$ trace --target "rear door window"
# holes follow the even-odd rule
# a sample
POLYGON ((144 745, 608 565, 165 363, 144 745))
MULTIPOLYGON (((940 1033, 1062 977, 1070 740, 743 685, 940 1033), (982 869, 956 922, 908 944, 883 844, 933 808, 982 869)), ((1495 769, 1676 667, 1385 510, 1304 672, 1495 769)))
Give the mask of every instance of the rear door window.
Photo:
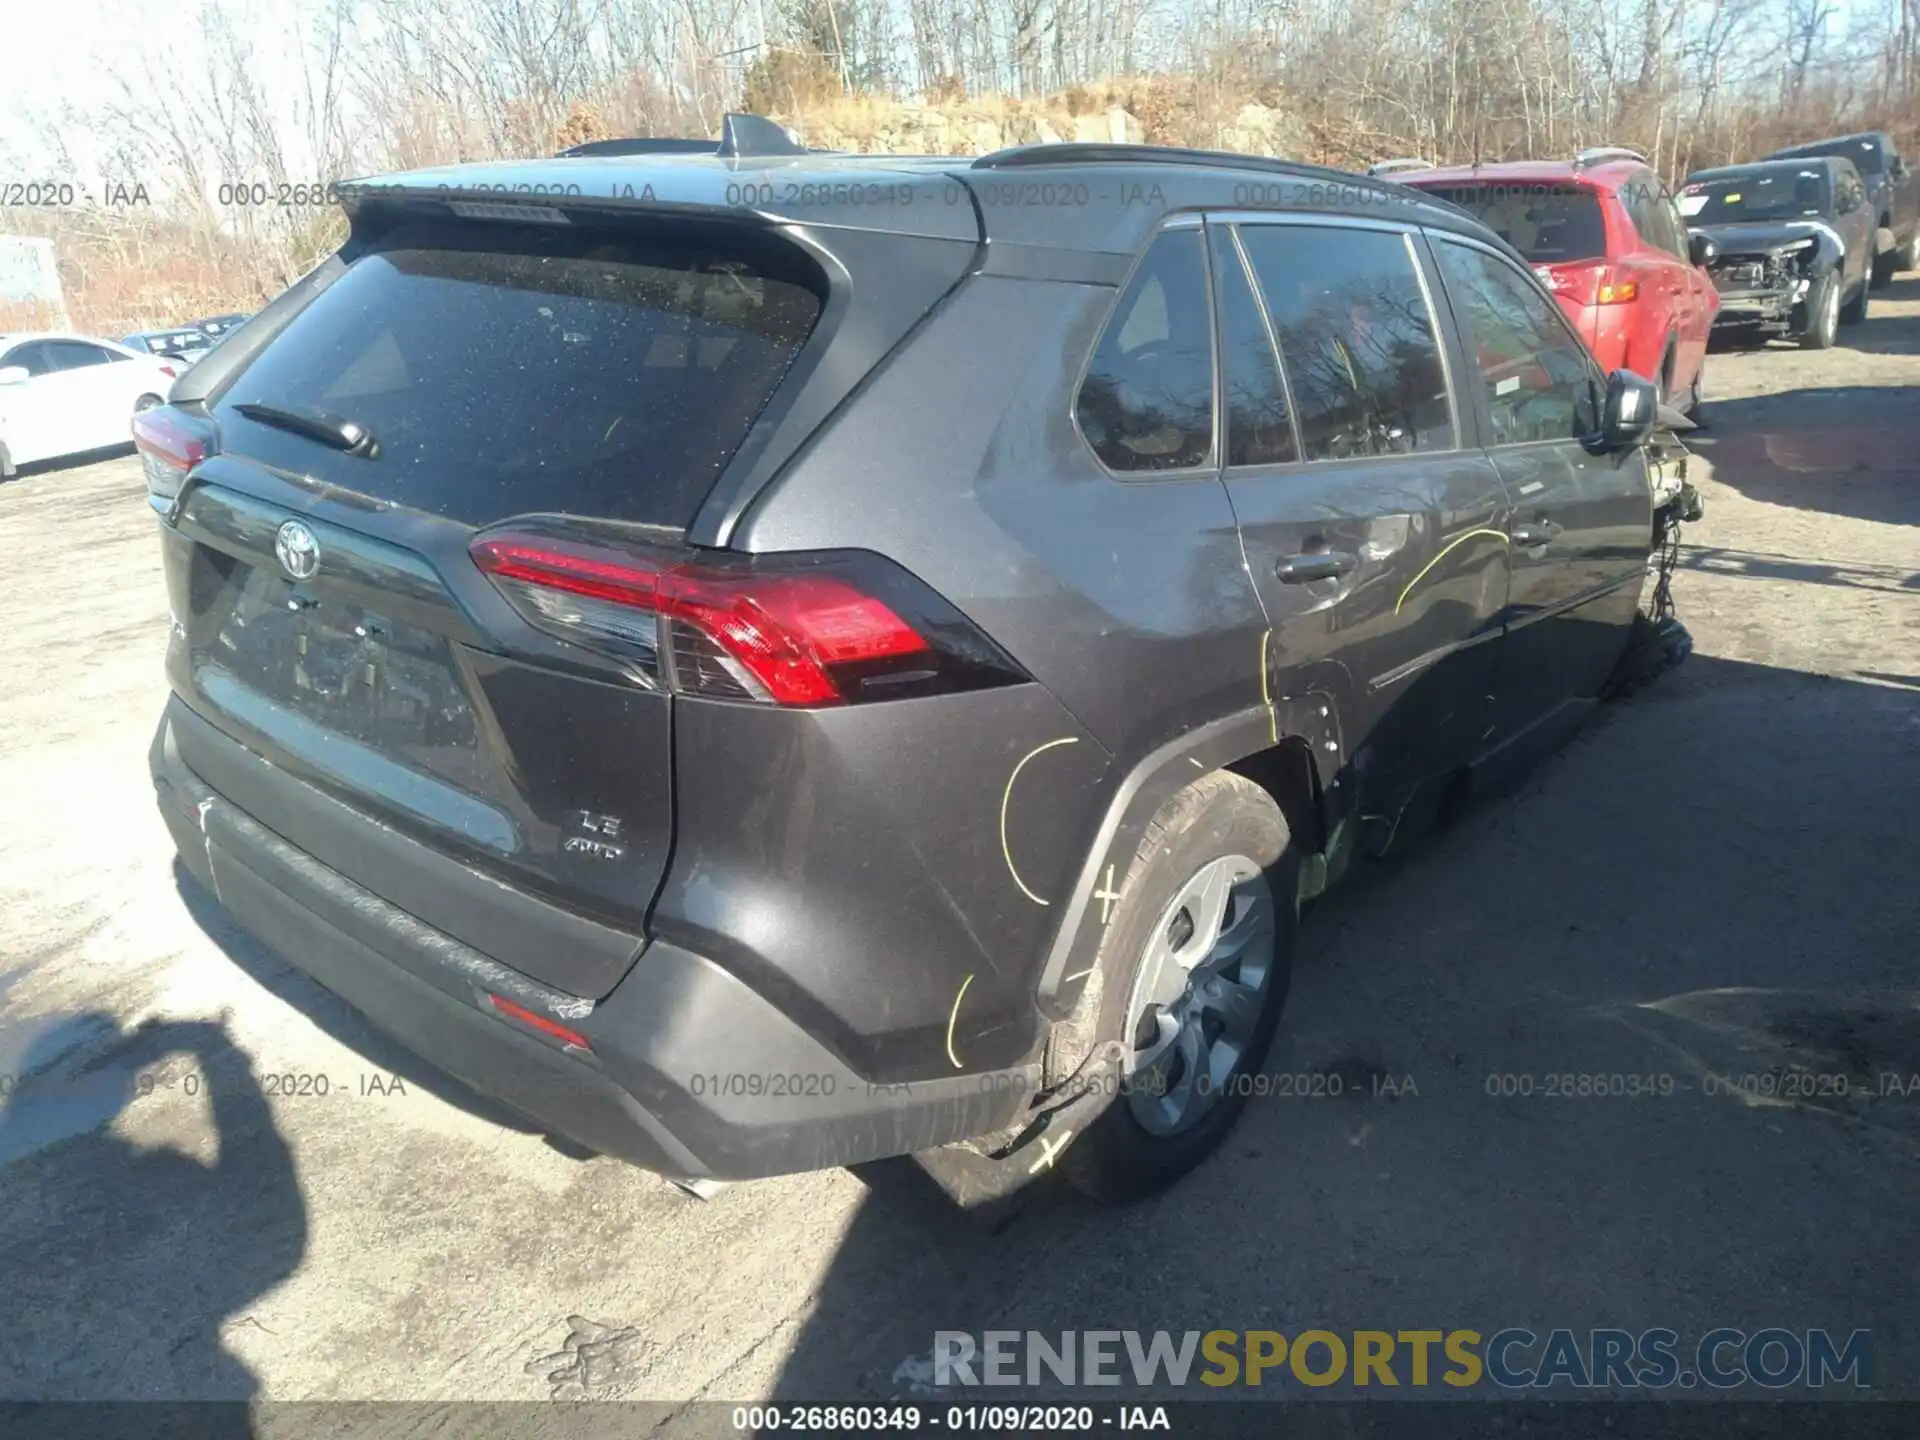
POLYGON ((1421 187, 1473 213, 1531 263, 1546 265, 1603 259, 1606 253, 1605 223, 1597 196, 1585 187, 1539 182, 1491 182, 1481 185, 1421 187))
POLYGON ((1238 248, 1228 230, 1218 228, 1213 249, 1218 302, 1227 433, 1227 465, 1231 467, 1290 463, 1299 459, 1286 393, 1266 318, 1252 288, 1238 248))
POLYGON ((297 315, 218 400, 225 448, 404 507, 480 526, 517 513, 551 511, 685 527, 809 340, 822 307, 821 283, 798 252, 770 237, 688 227, 642 233, 496 226, 419 227, 388 236, 297 315), (368 428, 379 446, 375 458, 346 454, 236 413, 239 404, 323 411, 368 428))
POLYGON ((1292 395, 1305 459, 1318 460, 1453 449, 1457 441, 1436 328, 1407 235, 1398 231, 1249 223, 1238 230, 1271 317, 1292 395))
POLYGON ((1095 351, 1076 401, 1075 413, 1083 435, 1108 470, 1125 473, 1191 469, 1208 463, 1212 452, 1214 359, 1203 240, 1198 228, 1166 232, 1155 240, 1118 304, 1095 351))

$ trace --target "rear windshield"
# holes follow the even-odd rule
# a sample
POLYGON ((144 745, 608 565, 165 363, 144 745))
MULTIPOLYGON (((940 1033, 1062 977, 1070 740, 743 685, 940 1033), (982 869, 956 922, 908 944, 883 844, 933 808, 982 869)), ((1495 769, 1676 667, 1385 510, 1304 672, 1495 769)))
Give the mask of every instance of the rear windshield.
POLYGON ((478 525, 527 511, 556 511, 685 527, 806 343, 822 308, 816 283, 793 248, 759 235, 719 238, 710 230, 646 234, 497 226, 420 227, 392 234, 310 302, 226 391, 216 408, 226 448, 393 504, 478 525), (321 410, 369 429, 379 449, 373 458, 351 455, 234 413, 241 403, 321 410))
POLYGON ((1794 156, 1838 156, 1850 159, 1863 174, 1879 174, 1886 169, 1885 155, 1879 141, 1871 139, 1855 139, 1827 142, 1795 148, 1785 153, 1794 156))
POLYGON ((1829 173, 1823 165, 1803 168, 1785 166, 1735 175, 1687 182, 1676 199, 1681 214, 1691 226, 1789 220, 1825 214, 1829 204, 1829 173))
POLYGON ((1420 187, 1475 214, 1530 262, 1544 265, 1604 258, 1606 252, 1605 223, 1596 195, 1585 188, 1544 183, 1490 182, 1476 185, 1420 187))

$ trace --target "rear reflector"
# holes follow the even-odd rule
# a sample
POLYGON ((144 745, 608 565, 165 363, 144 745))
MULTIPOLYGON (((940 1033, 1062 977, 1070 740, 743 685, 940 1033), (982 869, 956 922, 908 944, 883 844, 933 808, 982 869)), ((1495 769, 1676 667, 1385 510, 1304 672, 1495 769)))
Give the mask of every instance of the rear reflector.
POLYGON ((488 993, 488 999, 492 1006, 502 1014, 560 1040, 570 1047, 592 1052, 592 1047, 583 1035, 496 994, 488 993))
POLYGON ((792 707, 830 706, 1014 682, 1025 677, 957 612, 903 572, 875 556, 854 554, 753 557, 710 552, 694 560, 685 549, 662 550, 570 536, 518 531, 475 538, 469 554, 525 620, 548 633, 638 664, 648 676, 684 693, 792 707))
POLYGON ((194 466, 206 459, 213 449, 214 433, 209 425, 169 406, 159 406, 134 413, 131 432, 143 465, 151 504, 162 513, 170 515, 183 483, 194 466))

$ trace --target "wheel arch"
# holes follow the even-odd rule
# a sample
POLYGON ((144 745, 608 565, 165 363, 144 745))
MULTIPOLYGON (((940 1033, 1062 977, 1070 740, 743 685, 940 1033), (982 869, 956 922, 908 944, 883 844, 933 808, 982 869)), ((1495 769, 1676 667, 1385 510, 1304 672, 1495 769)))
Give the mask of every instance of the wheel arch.
POLYGON ((1114 789, 1069 897, 1037 982, 1035 998, 1043 1015, 1056 1022, 1072 1016, 1097 954, 1105 925, 1097 892, 1122 884, 1146 827, 1167 801, 1204 776, 1226 769, 1249 780, 1275 799, 1301 856, 1318 855, 1337 825, 1344 805, 1338 757, 1343 753, 1339 716, 1333 706, 1284 702, 1254 706, 1179 735, 1139 760, 1114 789))

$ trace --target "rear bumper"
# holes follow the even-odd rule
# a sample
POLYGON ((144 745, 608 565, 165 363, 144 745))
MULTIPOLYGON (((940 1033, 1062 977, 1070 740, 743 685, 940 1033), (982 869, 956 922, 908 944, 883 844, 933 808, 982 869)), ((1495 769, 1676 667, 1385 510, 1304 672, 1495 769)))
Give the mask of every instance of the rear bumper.
MULTIPOLYGON (((159 805, 184 863, 240 925, 423 1058, 544 1127, 590 1149, 678 1178, 745 1179, 859 1163, 976 1137, 1004 1127, 1021 1108, 1036 1079, 1031 1066, 895 1084, 872 1085, 758 992, 706 957, 662 942, 651 944, 614 992, 597 1002, 548 989, 402 911, 300 851, 216 792, 180 759, 177 733, 192 727, 195 746, 237 746, 174 698, 163 717, 149 756, 159 805), (586 1037, 591 1054, 499 1014, 488 995, 498 995, 586 1037)), ((282 774, 277 781, 296 794, 310 787, 282 774)))

